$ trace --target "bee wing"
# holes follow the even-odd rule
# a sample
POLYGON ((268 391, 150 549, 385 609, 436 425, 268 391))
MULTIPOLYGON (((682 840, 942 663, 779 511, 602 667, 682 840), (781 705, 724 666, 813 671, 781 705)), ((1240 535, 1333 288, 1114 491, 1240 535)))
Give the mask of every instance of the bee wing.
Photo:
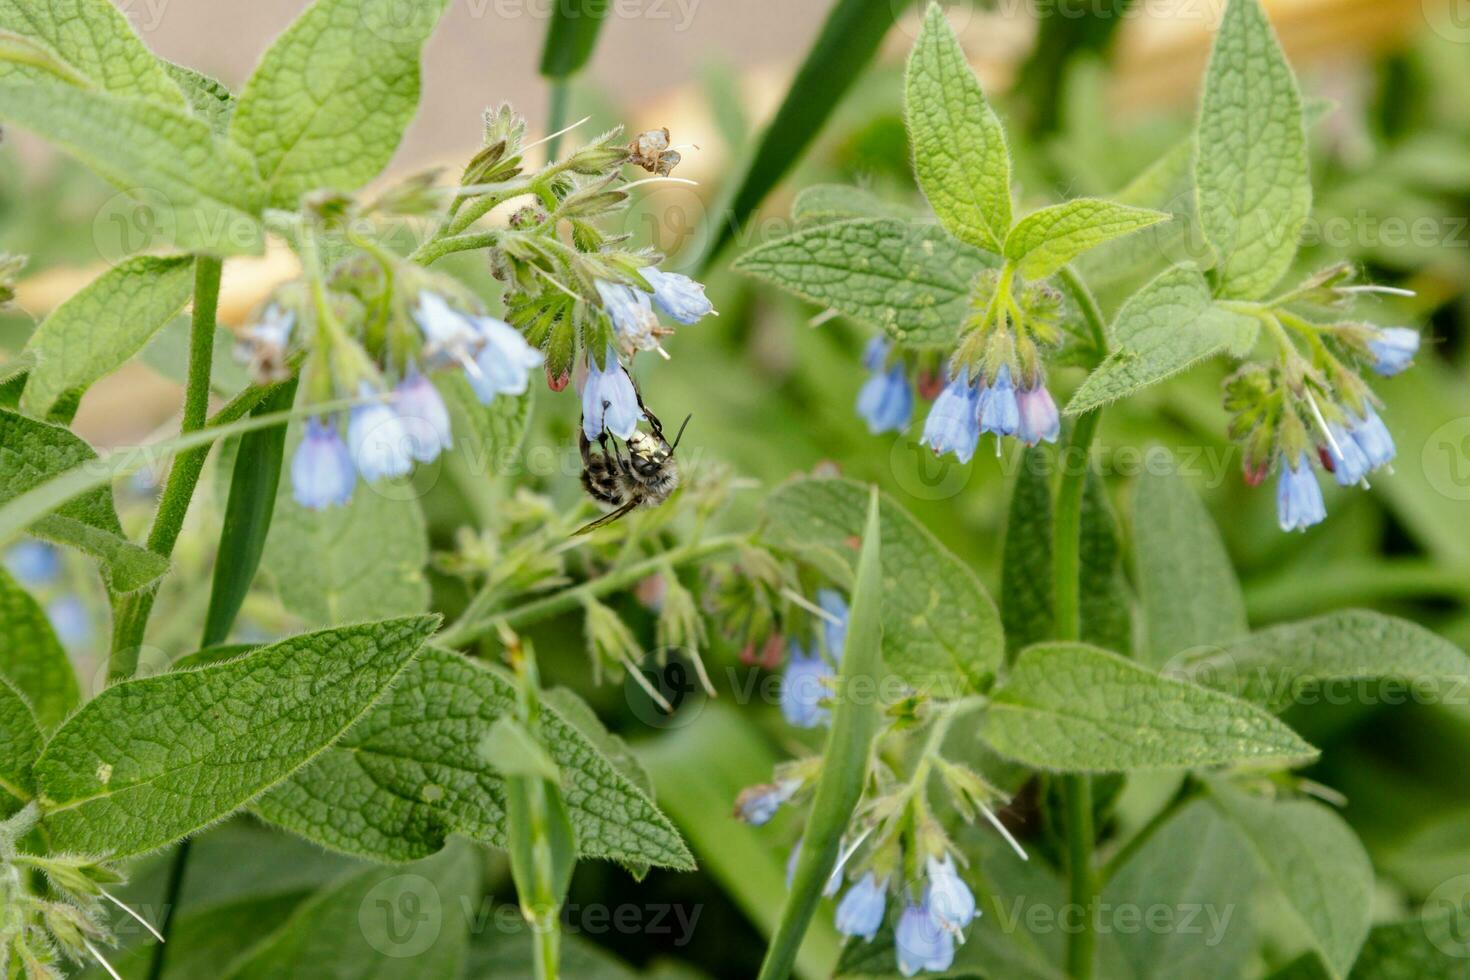
POLYGON ((640 502, 636 499, 629 501, 617 509, 601 516, 578 529, 572 536, 580 536, 616 521, 635 509, 640 502))

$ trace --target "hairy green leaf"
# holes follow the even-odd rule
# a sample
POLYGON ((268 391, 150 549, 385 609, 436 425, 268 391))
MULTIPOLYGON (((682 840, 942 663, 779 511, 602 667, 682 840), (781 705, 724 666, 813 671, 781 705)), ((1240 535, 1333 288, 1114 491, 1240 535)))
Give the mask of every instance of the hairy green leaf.
POLYGON ((1120 310, 1111 329, 1113 351, 1084 382, 1066 407, 1066 414, 1077 415, 1119 399, 1177 373, 1202 360, 1223 351, 1243 353, 1254 343, 1259 323, 1252 318, 1223 309, 1213 303, 1207 281, 1192 265, 1179 265, 1165 271, 1128 300, 1120 310))
POLYGON ((20 401, 20 408, 36 417, 45 417, 59 398, 77 388, 83 389, 123 365, 186 305, 193 290, 193 256, 156 257, 139 255, 112 267, 52 311, 29 338, 26 348, 37 357, 20 401))
MULTIPOLYGON (((167 571, 167 560, 124 539, 109 486, 97 487, 55 507, 54 512, 40 518, 29 529, 38 536, 73 547, 101 559, 109 586, 116 592, 130 592, 147 584, 167 571)), ((93 463, 97 458, 91 447, 63 427, 5 410, 0 410, 0 504, 6 503, 48 482, 52 477, 93 463)))
POLYGON ((178 86, 195 115, 205 120, 217 137, 226 137, 235 106, 235 98, 226 85, 212 77, 180 65, 165 62, 165 68, 178 86))
POLYGON ((995 691, 981 727, 982 737, 1001 755, 1040 769, 1074 772, 1105 772, 1199 767, 1257 762, 1283 766, 1312 760, 1317 751, 1267 712, 1245 701, 1156 673, 1118 655, 1082 644, 1050 643, 1027 648, 995 691))
POLYGON ((1346 977, 1368 933, 1375 881, 1372 865, 1360 841, 1340 816, 1318 802, 1307 800, 1278 801, 1252 796, 1222 785, 1214 787, 1213 796, 1220 810, 1243 833, 1259 863, 1305 927, 1305 935, 1330 968, 1332 977, 1346 977))
POLYGON ((43 746, 43 736, 29 704, 22 694, 4 677, 0 677, 0 818, 8 817, 29 802, 33 796, 32 767, 43 746))
POLYGON ((734 266, 800 296, 885 331, 894 339, 910 347, 952 347, 967 311, 970 287, 978 273, 997 264, 994 259, 957 242, 937 226, 883 218, 868 218, 837 222, 799 229, 791 236, 761 245, 742 256, 734 266))
POLYGON ((294 210, 303 194, 325 186, 350 193, 378 174, 390 159, 417 108, 420 90, 420 53, 449 0, 317 0, 272 45, 240 94, 229 130, 231 140, 254 156, 267 188, 269 205, 294 210))
POLYGON ((379 980, 417 980, 458 976, 465 957, 469 931, 479 893, 479 862, 472 848, 460 842, 438 855, 406 866, 369 868, 325 888, 298 906, 281 927, 221 974, 227 980, 320 980, 324 977, 370 977, 379 980))
POLYGON ((904 205, 887 201, 871 191, 858 186, 838 184, 818 184, 803 188, 797 194, 792 204, 791 217, 796 224, 813 224, 864 218, 889 218, 897 220, 917 220, 919 216, 915 210, 904 205))
POLYGON ((27 699, 41 728, 45 731, 55 728, 80 699, 75 672, 43 609, 4 569, 0 567, 0 634, 4 639, 0 644, 0 677, 14 685, 27 699))
POLYGON ((1196 171, 1201 226, 1217 257, 1215 269, 1217 291, 1226 298, 1261 299, 1280 279, 1294 259, 1300 235, 1311 208, 1311 191, 1301 97, 1295 79, 1258 0, 1229 0, 1206 75, 1199 119, 1196 171))
POLYGON ((1186 664, 1181 671, 1194 682, 1232 694, 1279 713, 1299 700, 1348 697, 1379 703, 1461 701, 1470 685, 1470 656, 1445 639, 1412 622, 1365 610, 1346 610, 1307 620, 1280 625, 1241 638, 1186 664))
POLYGON ((1168 219, 1168 214, 1097 199, 1081 198, 1037 210, 1018 222, 1005 239, 1004 256, 1017 264, 1017 271, 1025 278, 1035 280, 1052 275, 1075 258, 1095 247, 1168 219))
MULTIPOLYGON (((512 682, 501 672, 442 649, 429 647, 405 674, 403 681, 358 725, 314 763, 256 802, 253 809, 266 819, 328 847, 379 860, 408 860, 438 851, 449 833, 460 833, 502 848, 506 842, 504 782, 486 742, 491 726, 500 718, 514 716, 516 692, 512 682)), ((563 792, 583 856, 688 869, 694 865, 678 833, 638 787, 549 702, 541 716, 548 747, 563 776, 563 792)))
MULTIPOLYGON (((972 571, 891 499, 883 498, 881 508, 882 543, 884 659, 890 668, 916 689, 952 699, 981 688, 1004 660, 1004 640, 999 613, 972 571)), ((797 553, 821 567, 838 582, 850 582, 866 510, 866 488, 855 482, 837 479, 797 479, 779 488, 767 498, 768 538, 775 546, 797 553)))
MULTIPOLYGON (((411 484, 401 482, 359 483, 348 505, 315 512, 300 505, 293 497, 289 480, 280 483, 263 561, 275 582, 284 606, 312 625, 327 626, 377 617, 423 612, 428 606, 429 592, 423 569, 428 557, 424 518, 411 484)), ((287 440, 286 459, 292 457, 301 435, 299 426, 287 440)))
MULTIPOLYGON (((136 97, 179 108, 184 102, 163 65, 141 40, 121 10, 108 0, 47 0, 42 4, 32 0, 0 0, 0 29, 39 42, 101 90, 123 96, 136 97)), ((0 80, 26 78, 54 85, 56 77, 0 60, 0 80)))
POLYGON ((1053 533, 1050 459, 1045 448, 1038 446, 1025 449, 1012 493, 1003 547, 1001 573, 1001 608, 1007 651, 1012 655, 1024 648, 1054 636, 1053 572, 1052 555, 1053 533))
POLYGON ((1135 492, 1133 524, 1137 578, 1147 636, 1141 660, 1157 667, 1196 647, 1227 644, 1249 631, 1243 595, 1223 543, 1211 517, 1188 483, 1175 472, 1160 473, 1149 470, 1140 478, 1135 492))
POLYGON ((147 246, 223 255, 261 252, 265 233, 257 217, 264 201, 260 180, 249 156, 214 137, 207 122, 190 114, 188 109, 61 85, 0 81, 0 119, 30 130, 61 148, 126 192, 132 199, 132 221, 148 230, 147 246))
POLYGON ((304 634, 262 648, 233 661, 116 684, 85 705, 52 736, 34 770, 48 835, 56 849, 123 856, 155 850, 232 812, 318 756, 359 720, 396 680, 435 627, 436 618, 421 616, 304 634))
POLYGON ((1010 160, 1004 130, 972 71, 964 51, 938 3, 931 3, 908 61, 905 91, 905 110, 915 169, 921 188, 944 227, 959 240, 999 254, 1011 229, 1010 160))
POLYGON ((441 372, 433 379, 444 398, 453 418, 457 450, 462 453, 473 472, 498 475, 510 472, 517 462, 517 455, 529 426, 533 399, 528 396, 498 396, 488 407, 479 401, 467 379, 460 372, 441 372))
POLYGON ((1203 800, 1188 804, 1164 824, 1118 871, 1103 889, 1099 907, 1109 909, 1116 917, 1102 920, 1116 926, 1100 935, 1098 976, 1114 980, 1161 980, 1183 976, 1195 980, 1236 980, 1247 972, 1247 963, 1256 953, 1256 930, 1249 913, 1259 877, 1242 835, 1203 800), (1147 925, 1137 930, 1125 927, 1127 910, 1137 910, 1147 925))

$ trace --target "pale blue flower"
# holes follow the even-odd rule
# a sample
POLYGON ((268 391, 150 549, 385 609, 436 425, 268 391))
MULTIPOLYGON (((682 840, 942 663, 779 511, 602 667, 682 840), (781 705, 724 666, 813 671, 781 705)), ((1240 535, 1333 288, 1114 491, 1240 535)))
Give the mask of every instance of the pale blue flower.
POLYGON ((1417 331, 1406 327, 1393 327, 1379 330, 1376 337, 1367 344, 1375 359, 1373 366, 1374 371, 1383 376, 1391 376, 1400 373, 1410 365, 1420 345, 1421 337, 1417 331))
POLYGON ((419 292, 412 315, 426 339, 423 353, 426 363, 433 367, 442 367, 452 363, 468 364, 471 356, 481 346, 481 337, 469 315, 452 307, 439 294, 426 290, 419 292))
POLYGON ((912 389, 902 364, 896 364, 887 370, 876 370, 861 387, 856 403, 857 413, 866 421, 869 432, 874 435, 890 431, 902 431, 907 427, 912 417, 914 398, 912 389))
POLYGON ((980 432, 994 433, 997 438, 1016 435, 1020 425, 1019 408, 1008 365, 1002 365, 993 383, 981 387, 978 396, 977 410, 980 432))
POLYGON ((886 362, 891 345, 884 333, 879 333, 870 338, 865 346, 861 361, 863 367, 870 372, 878 372, 886 362))
POLYGON ((801 785, 800 780, 788 779, 769 784, 747 787, 736 800, 735 811, 737 818, 753 826, 760 826, 769 822, 776 814, 780 806, 789 800, 801 785))
POLYGON ((949 854, 944 854, 941 858, 929 857, 926 862, 928 889, 926 896, 926 904, 931 915, 936 921, 958 934, 967 928, 976 915, 976 902, 969 888, 960 877, 949 854))
POLYGON ((1303 530, 1324 520, 1326 515, 1324 500, 1315 475, 1304 453, 1298 457, 1295 465, 1290 465, 1283 459, 1278 485, 1277 501, 1279 525, 1283 531, 1303 530))
POLYGON ((812 728, 830 722, 830 711, 821 702, 831 694, 830 690, 824 682, 834 676, 831 666, 819 655, 807 655, 799 645, 792 641, 787 664, 783 673, 780 691, 780 707, 787 722, 799 728, 812 728))
POLYGON ((859 936, 870 943, 883 922, 885 908, 887 879, 879 882, 871 870, 851 887, 838 905, 835 916, 836 929, 845 937, 859 936))
POLYGON ((1367 457, 1352 434, 1340 424, 1334 422, 1328 425, 1328 431, 1331 437, 1325 448, 1326 456, 1331 463, 1333 476, 1339 485, 1345 487, 1357 484, 1363 480, 1372 467, 1367 457))
POLYGON ((528 343, 520 332, 507 323, 494 317, 474 317, 471 322, 480 342, 479 352, 472 362, 466 364, 466 375, 481 404, 490 405, 498 395, 521 395, 528 389, 530 371, 544 363, 544 353, 528 343))
POLYGON ((836 620, 823 619, 824 638, 828 654, 840 664, 842 657, 849 614, 849 607, 840 593, 831 589, 818 589, 817 594, 818 605, 823 611, 836 620))
POLYGON ((968 463, 973 457, 980 433, 978 414, 978 392, 965 376, 960 376, 951 380, 935 400, 926 420, 921 443, 929 447, 938 455, 954 453, 961 463, 968 463))
POLYGON ((938 971, 946 970, 952 965, 954 957, 954 938, 952 933, 933 917, 927 905, 910 903, 905 906, 895 930, 895 947, 898 967, 903 976, 910 977, 923 970, 938 971))
POLYGON ((599 368, 595 360, 588 355, 588 373, 583 393, 583 432, 589 440, 597 440, 605 430, 618 438, 626 440, 636 431, 638 423, 644 416, 638 405, 638 398, 631 380, 610 345, 605 354, 606 368, 599 368))
POLYGON ((58 578, 61 570, 60 555, 55 547, 45 542, 27 539, 17 543, 8 550, 5 557, 5 565, 20 583, 32 587, 50 584, 58 578))
POLYGON ((1034 446, 1043 441, 1053 443, 1057 441, 1060 430, 1060 421, 1057 406, 1045 385, 1039 385, 1033 389, 1021 391, 1017 397, 1019 413, 1019 426, 1016 434, 1020 441, 1027 446, 1034 446))
POLYGON ((689 325, 714 312, 711 303, 705 295, 705 286, 683 274, 665 272, 653 267, 645 267, 639 270, 653 289, 653 302, 669 317, 685 325, 689 325))
POLYGON ((1365 404, 1363 418, 1355 421, 1351 429, 1353 437, 1373 470, 1388 465, 1396 456, 1396 447, 1391 434, 1372 406, 1365 404))
POLYGON ((385 401, 382 394, 367 381, 359 383, 358 396, 369 400, 354 407, 350 413, 347 439, 351 457, 359 473, 369 483, 405 475, 411 470, 413 463, 411 440, 397 414, 385 401))
POLYGON ((351 497, 356 480, 356 474, 347 448, 341 439, 333 419, 308 418, 306 431, 294 454, 291 469, 293 497, 301 506, 315 510, 346 504, 351 497))
POLYGON ((452 447, 452 435, 449 414, 441 395, 430 381, 415 369, 411 368, 394 390, 393 407, 409 439, 410 452, 415 460, 425 463, 433 461, 443 450, 452 447))
POLYGON ((658 322, 650 303, 649 294, 629 286, 604 280, 596 280, 594 284, 616 333, 628 350, 651 350, 658 346, 656 333, 658 322))

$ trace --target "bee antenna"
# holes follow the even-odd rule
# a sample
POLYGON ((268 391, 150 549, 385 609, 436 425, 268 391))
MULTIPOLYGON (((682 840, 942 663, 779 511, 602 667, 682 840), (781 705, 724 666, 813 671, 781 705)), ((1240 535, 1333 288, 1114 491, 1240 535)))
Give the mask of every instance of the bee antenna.
POLYGON ((674 440, 670 447, 671 452, 676 449, 681 439, 685 429, 692 418, 692 412, 683 420, 677 432, 674 440))

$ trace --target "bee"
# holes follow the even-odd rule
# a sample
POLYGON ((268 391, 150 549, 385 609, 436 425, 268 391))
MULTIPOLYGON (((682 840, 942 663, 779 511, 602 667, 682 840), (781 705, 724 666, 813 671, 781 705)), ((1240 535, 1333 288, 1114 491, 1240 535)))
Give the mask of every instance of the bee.
POLYGON ((679 485, 680 477, 675 455, 675 450, 691 417, 686 416, 673 441, 667 441, 658 418, 644 406, 640 394, 639 404, 649 423, 651 432, 636 431, 625 443, 626 459, 615 438, 604 431, 598 438, 596 449, 579 426, 579 447, 583 463, 581 478, 585 490, 594 500, 616 508, 578 529, 573 536, 585 534, 615 521, 637 508, 657 506, 667 500, 679 485))

